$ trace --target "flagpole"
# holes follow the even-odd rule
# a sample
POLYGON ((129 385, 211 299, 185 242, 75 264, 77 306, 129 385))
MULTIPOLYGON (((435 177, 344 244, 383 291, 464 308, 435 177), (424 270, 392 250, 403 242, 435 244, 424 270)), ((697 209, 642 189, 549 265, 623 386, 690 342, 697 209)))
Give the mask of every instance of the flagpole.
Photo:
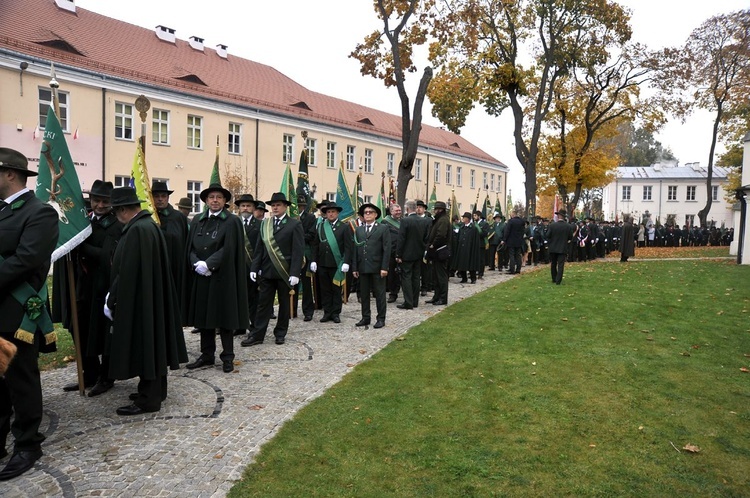
MULTIPOLYGON (((83 374, 82 358, 83 354, 81 348, 78 317, 78 309, 76 299, 76 293, 73 263, 70 251, 66 256, 66 267, 68 286, 71 320, 72 333, 74 341, 74 346, 77 354, 75 355, 76 361, 78 385, 80 395, 85 397, 85 388, 83 374)), ((59 105, 58 92, 59 84, 56 78, 54 67, 54 62, 51 65, 51 79, 49 83, 52 95, 52 103, 55 115, 59 115, 59 105)))
POLYGON ((142 93, 135 101, 136 110, 138 110, 141 121, 141 134, 139 139, 140 141, 144 159, 146 155, 146 125, 147 113, 150 108, 150 101, 142 93))

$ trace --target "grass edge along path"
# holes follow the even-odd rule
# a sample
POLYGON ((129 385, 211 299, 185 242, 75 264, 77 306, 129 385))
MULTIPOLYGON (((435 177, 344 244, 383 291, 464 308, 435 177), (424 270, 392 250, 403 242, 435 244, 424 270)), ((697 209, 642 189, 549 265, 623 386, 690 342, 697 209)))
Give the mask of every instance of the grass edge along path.
POLYGON ((740 371, 750 365, 750 269, 725 261, 657 261, 567 265, 563 286, 551 285, 548 270, 531 272, 455 304, 416 327, 359 366, 336 386, 301 410, 259 454, 229 496, 530 496, 535 495, 743 496, 750 487, 750 374, 740 371), (689 444, 701 449, 695 454, 682 449, 689 444))

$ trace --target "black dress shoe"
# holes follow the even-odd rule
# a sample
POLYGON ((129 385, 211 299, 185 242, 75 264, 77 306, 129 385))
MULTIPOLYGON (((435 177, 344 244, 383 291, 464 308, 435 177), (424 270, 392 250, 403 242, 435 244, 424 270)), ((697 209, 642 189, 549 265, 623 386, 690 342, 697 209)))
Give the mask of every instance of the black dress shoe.
POLYGON ((128 400, 134 401, 139 398, 139 393, 135 392, 134 393, 130 393, 128 397, 130 399, 128 400))
POLYGON ((387 300, 387 303, 392 303, 396 301, 397 299, 397 297, 392 295, 390 295, 387 300))
POLYGON ((280 345, 286 344, 285 343, 285 338, 283 337, 276 337, 275 342, 275 344, 280 345))
POLYGON ((156 412, 160 410, 147 410, 140 407, 134 404, 133 404, 115 409, 117 414, 123 416, 138 415, 146 413, 156 412))
POLYGON ((103 380, 98 381, 88 393, 88 397, 94 397, 102 394, 108 391, 114 386, 114 382, 110 380, 103 379, 103 380))
MULTIPOLYGON (((194 369, 199 368, 205 366, 209 366, 214 365, 215 361, 213 358, 208 358, 201 355, 198 359, 191 363, 188 363, 186 366, 187 369, 194 369)), ((119 415, 119 408, 118 413, 119 415)))
MULTIPOLYGON (((63 391, 67 392, 71 392, 78 391, 79 389, 79 384, 77 383, 72 383, 64 386, 63 387, 63 391)), ((89 388, 93 387, 94 384, 88 384, 84 383, 84 388, 89 388)))
POLYGON ((476 284, 476 279, 472 280, 469 282, 472 284, 476 284))
POLYGON ((404 309, 406 310, 413 309, 413 307, 409 305, 401 304, 400 304, 396 306, 398 307, 396 308, 400 309, 404 309))
POLYGON ((337 315, 335 316, 333 316, 332 319, 333 322, 339 324, 337 323, 341 323, 341 320, 339 316, 337 315))
POLYGON ((191 333, 196 334, 200 333, 200 329, 196 328, 193 328, 191 331, 191 333))
POLYGON ((355 326, 359 327, 360 326, 365 326, 370 324, 370 320, 364 319, 362 319, 356 323, 355 326))
POLYGON ((425 303, 428 304, 432 304, 437 300, 433 298, 434 299, 426 300, 425 303))
POLYGON ((245 334, 246 332, 246 330, 244 329, 238 329, 233 332, 233 336, 240 336, 245 334))
POLYGON ((328 322, 332 320, 332 316, 328 315, 324 315, 320 320, 320 323, 324 323, 328 322))
POLYGON ((0 481, 8 480, 21 475, 33 467, 34 463, 44 454, 40 448, 36 450, 26 451, 18 451, 14 452, 6 466, 0 473, 0 481))
POLYGON ((427 295, 427 291, 426 290, 422 290, 420 293, 420 295, 424 297, 425 296, 427 295))
POLYGON ((261 344, 263 344, 263 340, 256 339, 251 336, 250 336, 245 339, 241 341, 241 346, 246 347, 253 346, 261 344))
POLYGON ((379 320, 378 319, 373 327, 373 328, 377 328, 376 329, 384 327, 385 323, 383 322, 385 321, 379 320))
POLYGON ((307 322, 311 321, 313 318, 313 316, 311 315, 305 315, 304 317, 304 321, 307 322))
POLYGON ((458 283, 467 283, 468 281, 467 279, 463 279, 458 283))
POLYGON ((270 318, 271 319, 277 319, 277 316, 274 314, 272 314, 270 318))
POLYGON ((234 366, 232 361, 222 361, 222 369, 224 373, 229 373, 233 371, 234 370, 234 366))
POLYGON ((446 305, 447 303, 448 302, 441 300, 437 300, 439 301, 434 301, 432 304, 436 306, 442 305, 446 305))

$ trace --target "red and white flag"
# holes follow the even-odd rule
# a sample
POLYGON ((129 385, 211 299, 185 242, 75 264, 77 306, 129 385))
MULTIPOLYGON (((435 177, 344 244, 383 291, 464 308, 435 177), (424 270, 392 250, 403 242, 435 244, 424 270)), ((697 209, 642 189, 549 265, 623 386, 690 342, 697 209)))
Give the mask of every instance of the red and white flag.
POLYGON ((73 139, 75 140, 79 138, 79 129, 77 126, 76 128, 73 135, 73 139))
POLYGON ((32 139, 35 140, 40 136, 40 129, 38 123, 37 125, 35 128, 35 129, 32 134, 32 139))

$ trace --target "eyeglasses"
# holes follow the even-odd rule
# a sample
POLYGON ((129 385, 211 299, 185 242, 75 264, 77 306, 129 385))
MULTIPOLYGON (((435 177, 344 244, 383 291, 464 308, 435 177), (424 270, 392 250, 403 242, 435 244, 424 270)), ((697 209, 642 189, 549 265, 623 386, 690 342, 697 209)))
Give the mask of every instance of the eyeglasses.
POLYGON ((376 214, 376 211, 372 210, 366 210, 362 212, 365 214, 376 214))

